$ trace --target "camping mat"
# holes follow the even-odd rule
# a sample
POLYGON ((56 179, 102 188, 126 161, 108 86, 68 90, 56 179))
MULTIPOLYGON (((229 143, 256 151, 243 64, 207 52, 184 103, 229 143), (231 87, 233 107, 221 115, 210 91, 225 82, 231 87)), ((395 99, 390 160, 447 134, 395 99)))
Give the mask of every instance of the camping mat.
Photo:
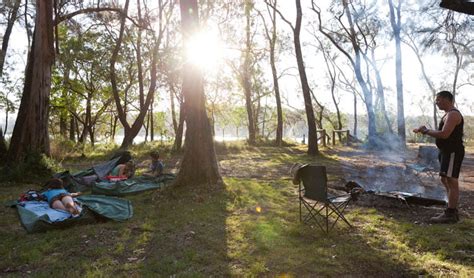
POLYGON ((97 222, 97 216, 118 221, 126 220, 132 217, 133 213, 133 209, 130 201, 118 198, 108 196, 92 195, 77 196, 77 200, 81 203, 83 209, 80 215, 72 218, 71 214, 50 208, 47 202, 43 201, 30 201, 17 203, 16 207, 19 214, 21 223, 26 230, 30 233, 44 231, 57 228, 63 228, 78 224, 84 224, 97 222))
POLYGON ((59 178, 63 180, 65 189, 71 192, 83 192, 91 189, 91 183, 90 176, 94 180, 93 176, 96 176, 95 179, 104 179, 107 174, 111 172, 114 167, 119 164, 127 162, 131 159, 131 154, 127 151, 119 152, 113 157, 108 161, 103 162, 95 165, 88 169, 74 173, 72 174, 68 171, 61 172, 54 175, 55 178, 59 178))
POLYGON ((162 187, 175 179, 175 174, 164 174, 157 177, 148 177, 140 176, 131 178, 126 180, 114 182, 97 182, 92 185, 92 194, 99 194, 115 196, 121 196, 136 193, 142 192, 148 190, 157 189, 162 187))

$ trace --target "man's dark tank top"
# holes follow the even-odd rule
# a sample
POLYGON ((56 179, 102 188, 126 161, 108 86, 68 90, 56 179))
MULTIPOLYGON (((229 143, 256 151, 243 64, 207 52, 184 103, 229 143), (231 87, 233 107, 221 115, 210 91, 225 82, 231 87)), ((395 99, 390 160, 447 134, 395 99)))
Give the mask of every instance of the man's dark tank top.
MULTIPOLYGON (((463 129, 464 121, 462 115, 461 116, 461 123, 457 124, 454 129, 448 138, 444 139, 438 138, 436 138, 436 144, 439 149, 444 151, 448 151, 451 152, 459 150, 463 148, 463 139, 462 141, 463 133, 463 129)), ((444 120, 447 114, 448 113, 452 111, 456 111, 460 113, 460 111, 456 109, 451 109, 453 110, 448 111, 445 116, 444 115, 439 124, 438 130, 442 130, 442 129, 444 125, 444 120)))

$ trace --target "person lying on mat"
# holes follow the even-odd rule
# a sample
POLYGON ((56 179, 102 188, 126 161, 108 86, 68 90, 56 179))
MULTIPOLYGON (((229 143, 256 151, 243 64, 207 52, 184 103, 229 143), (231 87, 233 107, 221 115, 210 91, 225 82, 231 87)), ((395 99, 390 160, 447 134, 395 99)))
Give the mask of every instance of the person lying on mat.
POLYGON ((129 162, 115 166, 109 174, 108 178, 111 179, 111 177, 113 177, 121 179, 127 179, 133 176, 135 168, 134 165, 133 161, 127 161, 129 162))
POLYGON ((143 176, 154 177, 156 177, 162 175, 164 166, 161 160, 159 159, 160 157, 159 153, 156 151, 151 151, 149 154, 149 155, 151 159, 151 164, 149 165, 149 169, 143 173, 143 176))
POLYGON ((57 178, 49 180, 46 184, 47 190, 42 194, 47 201, 51 208, 66 211, 70 213, 74 216, 80 215, 80 210, 78 205, 73 199, 73 197, 78 196, 82 193, 79 192, 75 193, 71 193, 64 189, 62 180, 57 178))

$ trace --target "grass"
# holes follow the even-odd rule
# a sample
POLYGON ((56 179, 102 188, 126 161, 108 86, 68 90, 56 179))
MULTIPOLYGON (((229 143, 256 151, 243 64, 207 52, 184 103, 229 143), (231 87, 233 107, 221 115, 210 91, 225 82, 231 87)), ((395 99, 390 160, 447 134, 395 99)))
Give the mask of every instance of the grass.
MULTIPOLYGON (((117 275, 121 277, 191 276, 196 277, 221 276, 274 276, 289 277, 312 276, 449 276, 472 277, 474 273, 474 245, 472 241, 474 221, 469 218, 456 225, 420 225, 394 217, 376 209, 351 205, 346 214, 354 229, 339 225, 328 235, 315 228, 300 224, 296 189, 285 170, 293 163, 314 162, 337 166, 338 155, 309 157, 298 147, 274 148, 265 146, 256 148, 228 147, 218 156, 223 167, 225 186, 209 188, 169 187, 161 191, 153 191, 127 197, 134 205, 134 217, 126 222, 107 222, 76 226, 62 230, 51 230, 45 233, 27 234, 20 225, 15 209, 1 207, 0 215, 0 276, 12 277, 23 276, 36 276, 107 277, 117 275)), ((2 184, 0 202, 16 199, 19 193, 35 186, 31 184, 2 184)))

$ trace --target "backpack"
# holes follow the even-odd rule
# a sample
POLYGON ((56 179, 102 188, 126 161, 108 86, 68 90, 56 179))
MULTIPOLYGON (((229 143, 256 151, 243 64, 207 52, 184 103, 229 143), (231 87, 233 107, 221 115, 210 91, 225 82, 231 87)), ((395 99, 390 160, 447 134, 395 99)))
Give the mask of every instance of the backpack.
POLYGON ((26 192, 21 194, 18 199, 18 202, 33 201, 44 201, 45 199, 41 192, 34 190, 31 189, 26 192))

